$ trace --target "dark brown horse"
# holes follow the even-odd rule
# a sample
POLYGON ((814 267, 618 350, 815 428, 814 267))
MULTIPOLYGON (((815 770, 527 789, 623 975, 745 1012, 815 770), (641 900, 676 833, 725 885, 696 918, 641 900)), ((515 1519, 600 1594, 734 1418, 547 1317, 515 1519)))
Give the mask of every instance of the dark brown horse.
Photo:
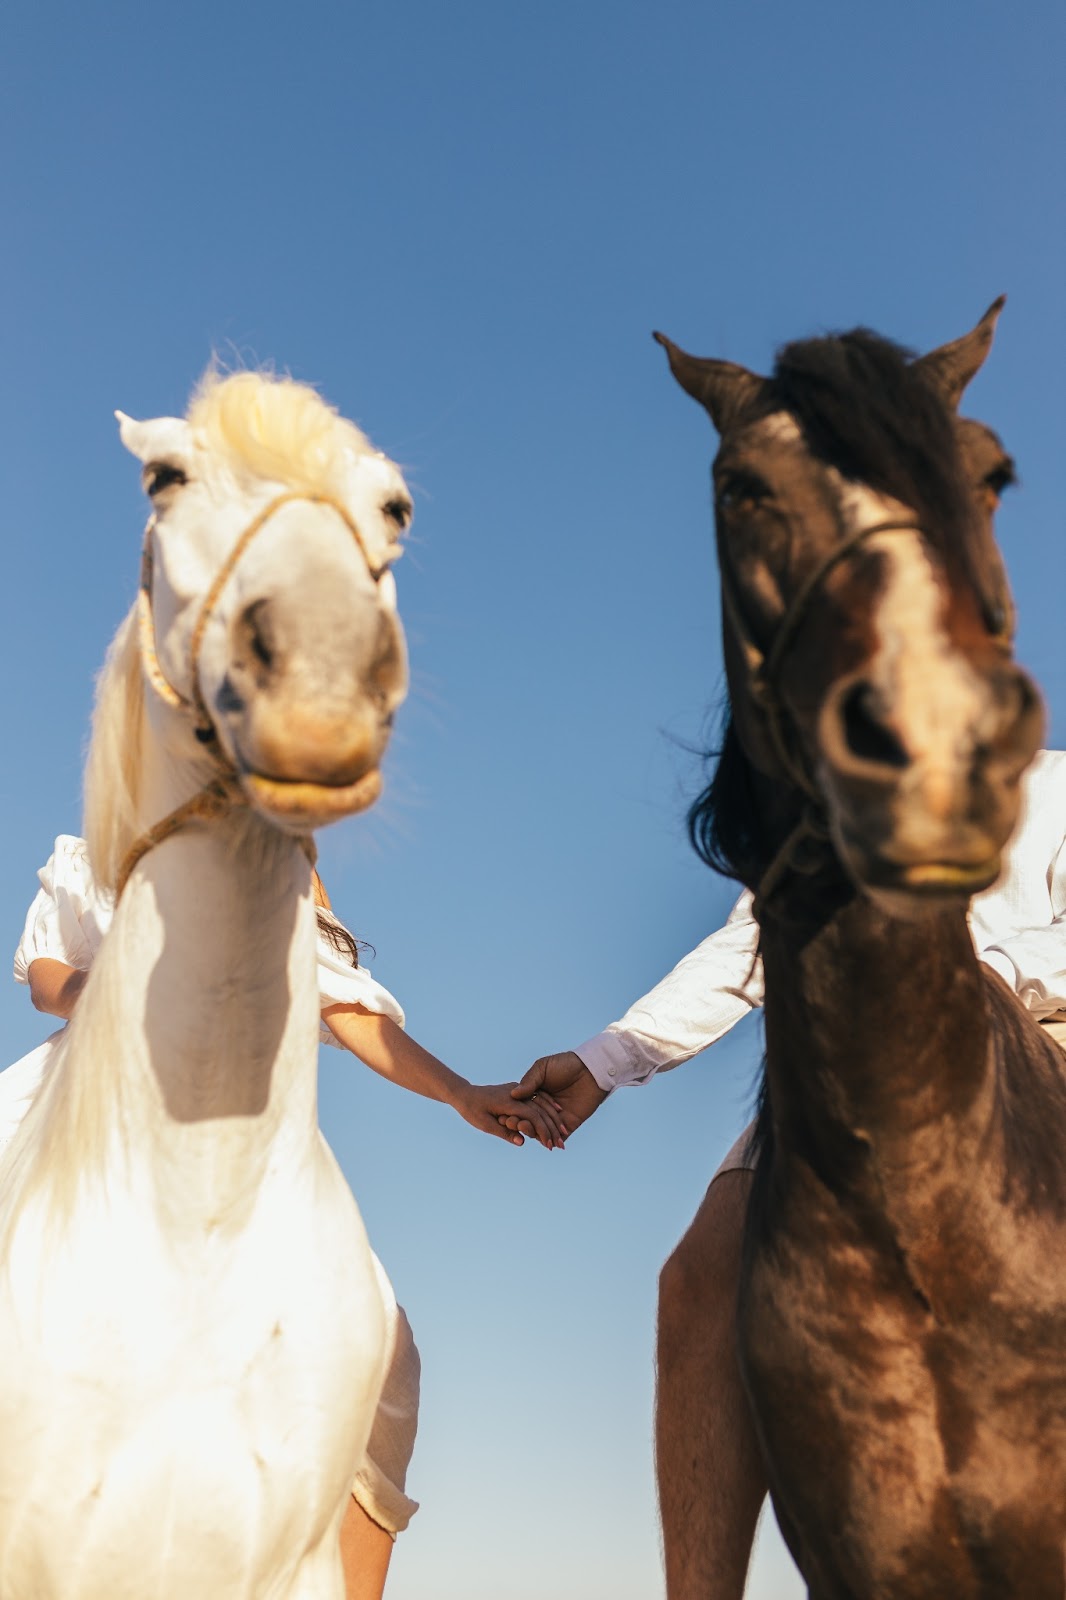
POLYGON ((749 1215, 739 1319, 742 1362, 781 1527, 815 1600, 1060 1600, 1066 1590, 1066 1097, 1063 1057, 1000 979, 978 964, 967 928, 968 896, 992 883, 1019 807, 1019 779, 1038 748, 1043 720, 1036 691, 1011 658, 1009 596, 990 521, 1012 465, 991 431, 956 416, 957 403, 990 347, 999 302, 969 335, 919 360, 865 331, 786 346, 768 380, 726 362, 693 359, 663 338, 675 377, 707 410, 722 439, 713 470, 731 718, 715 778, 691 814, 693 836, 705 857, 755 890, 766 982, 766 1070, 759 1163, 749 1215))

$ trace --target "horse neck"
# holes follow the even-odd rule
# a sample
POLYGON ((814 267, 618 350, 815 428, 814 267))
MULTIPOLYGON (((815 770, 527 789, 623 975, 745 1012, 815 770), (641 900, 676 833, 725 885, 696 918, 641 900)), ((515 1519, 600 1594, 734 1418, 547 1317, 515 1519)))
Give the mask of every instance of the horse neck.
MULTIPOLYGON (((171 1221, 216 1222, 248 1210, 263 1177, 285 1150, 306 1153, 316 1142, 317 1002, 315 920, 308 861, 296 842, 240 810, 219 821, 189 825, 146 854, 128 882, 68 1033, 51 1107, 52 1136, 70 1135, 76 1170, 122 1161, 137 1186, 146 1186, 171 1221)), ((157 820, 191 792, 187 773, 149 762, 142 793, 146 820, 157 820)))
POLYGON ((847 889, 840 875, 827 895, 827 880, 794 880, 762 915, 761 948, 765 971, 767 1072, 774 1123, 793 1143, 838 1167, 842 1150, 874 1145, 883 1164, 906 1166, 917 1160, 950 1160, 950 1130, 983 1126, 990 1112, 991 1074, 983 984, 963 907, 929 912, 912 921, 888 917, 866 896, 847 889))

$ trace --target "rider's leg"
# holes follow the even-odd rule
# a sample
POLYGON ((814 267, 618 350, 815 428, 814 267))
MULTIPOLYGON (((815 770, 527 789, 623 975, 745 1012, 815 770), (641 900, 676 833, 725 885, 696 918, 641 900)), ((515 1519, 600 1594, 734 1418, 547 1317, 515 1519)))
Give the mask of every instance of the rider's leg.
POLYGON ((767 1486, 737 1361, 735 1323, 744 1217, 751 1183, 751 1171, 733 1169, 716 1175, 690 1228, 662 1270, 659 1301, 656 1454, 668 1600, 741 1600, 755 1531, 767 1486))
POLYGON ((396 1534, 405 1528, 418 1505, 405 1492, 406 1475, 414 1445, 418 1419, 420 1359, 404 1309, 397 1307, 393 1351, 362 1468, 357 1476, 341 1529, 341 1550, 346 1586, 346 1600, 381 1600, 396 1534))

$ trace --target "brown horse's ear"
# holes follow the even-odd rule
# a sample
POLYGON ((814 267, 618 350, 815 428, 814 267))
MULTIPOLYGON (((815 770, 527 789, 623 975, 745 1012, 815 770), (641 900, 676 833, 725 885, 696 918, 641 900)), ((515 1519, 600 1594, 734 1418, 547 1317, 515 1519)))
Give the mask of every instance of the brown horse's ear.
POLYGON ((666 350, 673 375, 684 389, 706 409, 717 431, 722 434, 738 415, 757 400, 765 388, 766 380, 739 365, 721 360, 697 358, 687 354, 661 333, 655 332, 652 337, 666 350))
POLYGON ((992 344, 997 321, 1007 298, 1001 294, 992 304, 974 328, 962 337, 920 357, 914 364, 915 370, 923 372, 954 410, 958 407, 965 389, 984 363, 992 344))

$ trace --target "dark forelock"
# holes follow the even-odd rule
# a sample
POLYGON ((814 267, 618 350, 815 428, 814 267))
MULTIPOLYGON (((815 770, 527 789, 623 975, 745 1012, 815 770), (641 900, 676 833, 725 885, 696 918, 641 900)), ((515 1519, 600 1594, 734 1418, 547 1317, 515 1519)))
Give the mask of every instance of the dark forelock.
POLYGON ((772 382, 772 402, 795 416, 813 453, 849 478, 902 501, 917 512, 927 533, 935 542, 957 550, 965 549, 969 501, 951 410, 920 369, 914 366, 911 352, 861 327, 843 334, 789 343, 778 352, 772 382))

